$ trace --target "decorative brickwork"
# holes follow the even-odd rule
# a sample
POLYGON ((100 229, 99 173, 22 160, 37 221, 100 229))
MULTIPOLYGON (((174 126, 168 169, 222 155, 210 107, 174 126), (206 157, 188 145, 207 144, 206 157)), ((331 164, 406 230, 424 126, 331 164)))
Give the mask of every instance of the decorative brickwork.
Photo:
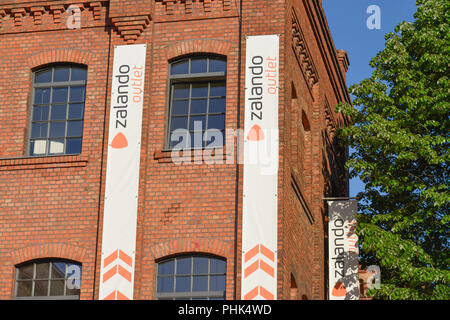
POLYGON ((317 71, 312 58, 305 38, 302 31, 301 26, 297 17, 295 10, 292 10, 292 46, 296 55, 298 62, 305 77, 307 81, 308 86, 312 91, 312 88, 319 80, 317 71))
POLYGON ((67 259, 79 262, 83 262, 85 258, 86 250, 82 248, 62 243, 49 243, 41 245, 30 246, 13 251, 10 255, 11 257, 11 262, 13 265, 17 265, 21 263, 41 258, 60 258, 67 259))
POLYGON ((220 5, 220 11, 227 11, 231 10, 232 0, 156 0, 156 2, 164 5, 165 9, 165 14, 169 15, 173 15, 179 12, 183 12, 185 14, 190 14, 198 10, 204 13, 211 13, 215 8, 219 8, 220 5), (195 9, 193 8, 195 3, 195 9))
POLYGON ((75 49, 55 49, 53 50, 40 52, 36 54, 29 56, 27 60, 28 66, 31 69, 48 64, 53 63, 66 62, 87 65, 92 61, 93 55, 91 52, 75 49))

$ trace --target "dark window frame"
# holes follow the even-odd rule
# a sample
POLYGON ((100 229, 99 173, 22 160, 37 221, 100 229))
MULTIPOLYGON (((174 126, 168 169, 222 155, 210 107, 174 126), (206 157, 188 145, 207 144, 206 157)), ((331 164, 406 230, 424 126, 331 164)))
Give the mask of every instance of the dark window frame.
POLYGON ((39 67, 32 71, 32 83, 28 116, 28 123, 26 153, 27 157, 50 157, 57 156, 78 155, 82 152, 85 111, 87 84, 87 66, 81 64, 71 63, 57 63, 39 67), (51 111, 53 107, 53 88, 68 88, 67 95, 65 103, 61 102, 55 103, 55 105, 66 105, 66 110, 65 119, 51 120, 51 111), (33 123, 47 123, 47 133, 45 137, 33 138, 32 135, 33 123), (50 129, 51 123, 61 122, 65 124, 64 136, 58 137, 50 137, 50 129), (35 103, 36 89, 50 88, 48 103, 40 104, 35 103), (35 106, 48 106, 48 115, 47 120, 33 120, 35 106), (66 153, 67 139, 80 139, 81 143, 80 152, 76 153, 66 153), (84 87, 84 98, 80 101, 70 101, 70 87, 84 87), (54 81, 54 69, 69 69, 69 81, 54 81), (68 123, 72 121, 75 122, 81 122, 81 135, 72 136, 68 136, 68 123), (80 118, 69 119, 69 106, 72 104, 83 104, 80 118), (50 153, 50 140, 63 140, 63 152, 59 153, 50 153), (45 152, 36 154, 32 152, 31 148, 33 141, 46 141, 45 152), (73 69, 83 69, 86 73, 86 80, 71 80, 72 72, 73 69), (51 82, 37 83, 36 78, 38 74, 51 70, 51 82))
MULTIPOLYGON (((207 109, 205 113, 199 114, 195 114, 195 116, 205 116, 205 127, 202 131, 202 137, 208 126, 208 121, 209 115, 223 115, 224 119, 224 128, 222 132, 223 138, 225 138, 226 105, 223 112, 209 113, 210 98, 210 91, 211 83, 223 83, 226 90, 227 86, 227 71, 215 72, 209 72, 210 64, 210 60, 219 60, 225 63, 225 69, 227 69, 228 65, 226 57, 224 56, 209 54, 197 54, 177 58, 170 61, 169 66, 168 91, 167 96, 167 109, 165 136, 164 143, 164 150, 170 151, 174 149, 171 145, 171 132, 172 134, 171 122, 173 117, 172 113, 174 97, 173 98, 174 86, 178 84, 189 84, 190 87, 188 100, 187 126, 189 127, 191 112, 191 105, 192 99, 191 95, 192 91, 192 84, 208 83, 207 109), (206 59, 207 72, 192 73, 191 67, 192 61, 197 59, 206 59), (171 74, 173 65, 186 61, 188 61, 188 73, 182 74, 171 74)), ((192 141, 190 147, 185 147, 182 149, 202 149, 223 147, 226 141, 222 141, 222 146, 211 146, 209 148, 203 140, 201 147, 196 146, 192 146, 192 141)), ((224 98, 226 103, 226 91, 225 92, 225 96, 218 96, 212 98, 224 98)))
POLYGON ((156 273, 155 300, 178 300, 205 299, 226 300, 226 287, 227 265, 226 259, 218 256, 208 254, 196 253, 191 254, 182 254, 159 260, 156 264, 156 273), (174 278, 173 292, 158 292, 158 282, 160 278, 173 278, 174 278), (194 258, 198 258, 196 257, 207 258, 208 260, 208 269, 207 273, 195 273, 194 268, 194 258), (223 291, 210 291, 211 283, 211 276, 225 276, 225 285, 223 291), (190 291, 176 292, 176 277, 190 277, 190 291), (206 275, 208 278, 207 282, 208 290, 204 291, 193 291, 194 281, 194 277, 205 277, 206 275), (190 272, 186 274, 177 274, 177 260, 185 259, 190 258, 190 272), (172 274, 159 275, 159 264, 170 262, 170 261, 174 261, 174 270, 172 274), (215 273, 211 273, 211 260, 217 260, 225 263, 225 272, 215 273))
POLYGON ((69 276, 68 271, 68 264, 77 265, 80 269, 80 276, 79 280, 81 285, 81 280, 82 264, 76 261, 71 260, 67 259, 57 258, 45 258, 41 259, 37 259, 28 261, 15 266, 14 291, 14 299, 17 300, 80 300, 80 294, 76 295, 66 295, 67 290, 67 286, 64 285, 64 295, 50 295, 50 286, 51 281, 67 281, 69 276), (52 278, 52 263, 64 263, 65 265, 64 278, 52 278), (19 282, 31 282, 32 287, 30 296, 17 296, 19 286, 18 285, 19 282), (35 281, 47 281, 47 295, 38 296, 34 296, 35 292, 35 281), (37 278, 36 269, 37 269, 36 265, 42 263, 48 263, 49 265, 48 277, 44 278, 37 278), (33 274, 31 279, 19 279, 20 274, 19 269, 22 267, 28 266, 33 265, 33 274))

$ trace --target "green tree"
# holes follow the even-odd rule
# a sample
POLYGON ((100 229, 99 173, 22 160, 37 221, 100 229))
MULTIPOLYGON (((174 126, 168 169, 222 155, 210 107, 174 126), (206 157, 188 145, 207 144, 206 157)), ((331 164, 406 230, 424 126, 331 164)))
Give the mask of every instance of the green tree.
POLYGON ((365 191, 359 194, 361 198, 358 233, 362 249, 361 258, 365 265, 376 264, 381 267, 381 288, 368 293, 379 299, 450 299, 449 210, 449 142, 450 114, 449 59, 450 55, 449 26, 450 2, 446 0, 417 0, 417 9, 413 23, 401 22, 393 32, 386 35, 385 48, 371 60, 370 65, 374 70, 371 77, 349 88, 354 98, 355 107, 341 103, 336 109, 351 117, 352 125, 339 130, 339 136, 355 150, 346 165, 352 177, 359 176, 366 185, 365 191))

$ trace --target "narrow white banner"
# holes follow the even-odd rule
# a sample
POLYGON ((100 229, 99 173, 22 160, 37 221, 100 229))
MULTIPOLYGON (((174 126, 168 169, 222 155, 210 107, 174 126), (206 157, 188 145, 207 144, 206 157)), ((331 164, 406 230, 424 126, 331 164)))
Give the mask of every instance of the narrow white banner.
POLYGON ((354 200, 347 201, 328 201, 329 218, 328 227, 329 251, 329 300, 359 300, 359 278, 358 257, 359 253, 358 244, 358 238, 356 234, 357 220, 357 206, 358 202, 354 200))
POLYGON ((104 206, 102 246, 99 298, 107 300, 118 300, 133 299, 137 217, 139 177, 141 142, 142 116, 144 93, 145 65, 146 59, 146 45, 123 45, 114 47, 114 57, 112 83, 107 164, 104 206))
POLYGON ((277 218, 278 166, 279 156, 278 143, 279 65, 279 35, 247 36, 246 47, 245 114, 244 135, 243 208, 242 243, 242 269, 241 298, 246 300, 261 299, 272 300, 277 298, 277 218))

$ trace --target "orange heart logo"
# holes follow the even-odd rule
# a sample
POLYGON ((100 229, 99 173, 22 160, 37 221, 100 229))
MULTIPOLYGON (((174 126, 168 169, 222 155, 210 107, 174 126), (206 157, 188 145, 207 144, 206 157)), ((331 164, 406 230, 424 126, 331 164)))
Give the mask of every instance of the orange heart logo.
POLYGON ((119 132, 113 139, 111 145, 112 148, 118 149, 122 149, 127 147, 128 146, 128 142, 126 136, 123 134, 119 132))
POLYGON ((253 141, 259 141, 264 139, 264 135, 263 131, 259 125, 255 124, 250 130, 248 133, 247 138, 248 140, 253 141))
POLYGON ((334 287, 332 291, 332 295, 338 297, 342 297, 346 295, 347 293, 346 289, 344 285, 344 284, 339 281, 338 281, 334 287))

